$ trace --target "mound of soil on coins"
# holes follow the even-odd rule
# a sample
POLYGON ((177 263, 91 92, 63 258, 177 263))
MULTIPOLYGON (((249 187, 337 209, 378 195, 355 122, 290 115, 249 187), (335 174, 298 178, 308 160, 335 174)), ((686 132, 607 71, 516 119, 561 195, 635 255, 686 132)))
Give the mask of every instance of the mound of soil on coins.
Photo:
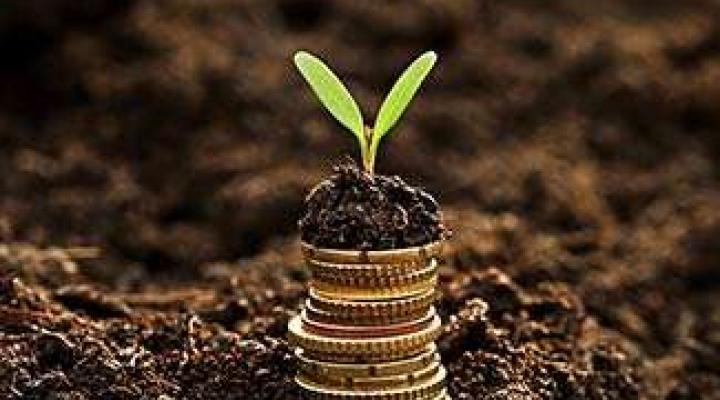
POLYGON ((449 236, 443 224, 438 204, 432 196, 422 189, 408 184, 398 176, 371 175, 363 171, 351 159, 334 167, 335 174, 315 187, 305 200, 305 211, 299 222, 302 240, 319 247, 338 249, 377 250, 394 249, 421 245, 449 236))

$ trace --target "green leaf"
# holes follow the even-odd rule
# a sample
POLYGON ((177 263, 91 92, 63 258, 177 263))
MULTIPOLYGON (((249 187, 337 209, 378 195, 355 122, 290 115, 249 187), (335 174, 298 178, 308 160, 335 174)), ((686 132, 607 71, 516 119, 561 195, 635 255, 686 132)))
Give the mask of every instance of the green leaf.
POLYGON ((339 78, 317 57, 305 51, 300 51, 295 54, 294 59, 295 64, 302 75, 309 84, 316 95, 325 108, 344 126, 356 135, 360 143, 361 147, 365 145, 365 139, 363 131, 363 120, 359 107, 339 78))
POLYGON ((400 118, 429 72, 432 68, 437 59, 436 53, 432 51, 427 51, 419 57, 404 71, 396 82, 383 102, 378 113, 373 131, 372 142, 370 149, 373 159, 379 144, 380 139, 390 131, 400 118))

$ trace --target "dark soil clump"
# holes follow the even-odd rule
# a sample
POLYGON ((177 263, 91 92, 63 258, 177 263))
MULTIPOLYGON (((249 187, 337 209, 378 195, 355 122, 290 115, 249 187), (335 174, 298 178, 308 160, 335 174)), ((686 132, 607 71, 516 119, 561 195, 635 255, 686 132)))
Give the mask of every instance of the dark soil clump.
POLYGON ((379 250, 394 249, 421 245, 446 237, 448 233, 443 224, 438 205, 432 196, 420 188, 409 185, 398 176, 369 175, 349 159, 334 168, 335 174, 315 187, 305 200, 305 212, 299 222, 302 238, 306 242, 320 247, 338 249, 379 250))

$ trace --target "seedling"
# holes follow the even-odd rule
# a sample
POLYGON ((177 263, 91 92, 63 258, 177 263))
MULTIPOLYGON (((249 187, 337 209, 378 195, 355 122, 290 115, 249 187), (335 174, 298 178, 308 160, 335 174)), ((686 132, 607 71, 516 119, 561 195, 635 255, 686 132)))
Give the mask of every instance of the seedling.
POLYGON ((363 167, 367 173, 373 175, 376 155, 381 139, 388 134, 398 121, 436 61, 437 57, 436 53, 432 51, 425 52, 408 66, 395 83, 381 105, 373 127, 366 126, 359 107, 344 85, 328 66, 315 56, 305 51, 300 51, 295 54, 294 59, 295 64, 302 75, 309 84, 321 103, 335 119, 356 136, 360 150, 363 167))

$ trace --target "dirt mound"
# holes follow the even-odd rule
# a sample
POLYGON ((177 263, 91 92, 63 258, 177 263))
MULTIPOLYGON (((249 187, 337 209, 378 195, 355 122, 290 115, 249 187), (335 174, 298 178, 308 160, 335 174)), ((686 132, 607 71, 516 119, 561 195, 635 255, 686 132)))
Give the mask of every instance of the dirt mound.
POLYGON ((348 160, 344 163, 334 167, 335 174, 315 187, 305 200, 303 213, 299 223, 302 240, 319 247, 338 249, 383 250, 419 246, 448 237, 449 233, 443 225, 438 204, 432 196, 420 188, 410 186, 398 176, 369 175, 360 170, 352 160, 348 160))

